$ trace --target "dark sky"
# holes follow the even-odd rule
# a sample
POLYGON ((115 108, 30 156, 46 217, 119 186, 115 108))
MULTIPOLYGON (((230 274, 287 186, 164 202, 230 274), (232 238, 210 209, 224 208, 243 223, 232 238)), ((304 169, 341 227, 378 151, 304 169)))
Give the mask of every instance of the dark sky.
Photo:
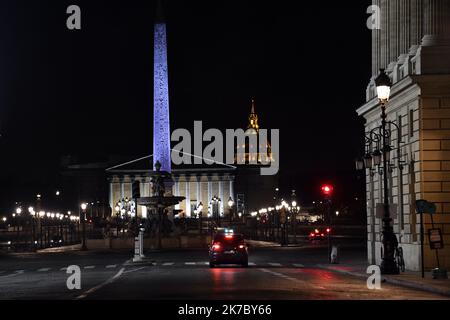
MULTIPOLYGON (((281 136, 281 187, 285 190, 296 188, 303 199, 309 201, 314 198, 321 182, 332 181, 341 195, 352 197, 358 193, 362 182, 356 180, 353 158, 361 153, 363 121, 356 116, 355 108, 364 102, 365 90, 371 71, 370 31, 366 27, 366 9, 371 1, 315 1, 311 4, 293 0, 261 1, 228 0, 224 1, 164 1, 168 27, 171 128, 192 128, 194 120, 203 120, 204 126, 223 129, 245 127, 251 98, 255 96, 261 126, 265 128, 279 128, 281 136)), ((154 1, 95 1, 63 0, 45 1, 1 0, 0 7, 0 99, 1 200, 3 206, 39 192, 43 193, 58 188, 60 156, 70 154, 91 157, 118 154, 134 157, 152 153, 152 56, 154 1), (72 4, 80 5, 82 12, 82 31, 69 31, 66 27, 66 8, 72 4)))

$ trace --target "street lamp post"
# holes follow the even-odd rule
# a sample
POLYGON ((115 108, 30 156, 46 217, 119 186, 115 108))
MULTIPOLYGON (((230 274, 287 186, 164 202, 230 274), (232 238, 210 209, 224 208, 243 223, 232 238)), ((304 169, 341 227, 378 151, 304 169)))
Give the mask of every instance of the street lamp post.
POLYGON ((388 160, 387 153, 390 148, 388 144, 388 137, 386 129, 387 122, 386 106, 390 96, 390 89, 392 85, 391 80, 383 70, 381 70, 380 74, 375 81, 376 82, 378 97, 381 103, 382 112, 381 116, 382 120, 383 166, 384 170, 383 179, 384 189, 383 187, 384 195, 384 207, 383 230, 382 232, 383 236, 383 245, 384 249, 381 266, 380 266, 382 274, 399 274, 399 269, 394 259, 394 251, 398 244, 395 234, 391 225, 392 220, 390 216, 388 181, 388 160))
POLYGON ((82 231, 83 235, 82 236, 82 251, 86 251, 87 250, 86 241, 86 215, 87 205, 88 204, 84 203, 82 205, 81 203, 82 217, 81 216, 82 224, 82 231))
POLYGON ((292 211, 291 223, 293 228, 293 232, 294 242, 296 245, 297 241, 296 237, 297 221, 297 216, 299 209, 298 205, 297 207, 297 203, 294 199, 294 201, 292 201, 291 213, 292 211))
POLYGON ((202 202, 200 202, 197 208, 197 210, 199 217, 199 233, 201 236, 202 232, 202 214, 203 206, 202 202))
POLYGON ((233 210, 234 202, 232 198, 231 197, 230 195, 228 202, 229 210, 229 219, 230 223, 232 222, 234 213, 233 210))
POLYGON ((383 176, 383 204, 382 235, 383 250, 382 261, 380 267, 382 274, 399 274, 399 268, 394 258, 396 248, 398 247, 398 242, 396 236, 393 231, 392 220, 390 213, 388 175, 391 170, 390 159, 390 153, 392 149, 390 145, 391 131, 386 125, 392 125, 397 128, 398 136, 398 156, 398 165, 401 177, 403 166, 400 146, 401 140, 400 127, 392 121, 387 121, 386 107, 389 100, 392 83, 388 75, 386 74, 384 69, 381 69, 379 75, 375 80, 378 98, 381 105, 381 126, 373 129, 366 136, 366 153, 362 161, 358 160, 356 163, 358 170, 368 169, 372 175, 373 170, 372 165, 378 166, 378 173, 383 176), (371 148, 372 144, 376 144, 377 150, 371 152, 371 148))

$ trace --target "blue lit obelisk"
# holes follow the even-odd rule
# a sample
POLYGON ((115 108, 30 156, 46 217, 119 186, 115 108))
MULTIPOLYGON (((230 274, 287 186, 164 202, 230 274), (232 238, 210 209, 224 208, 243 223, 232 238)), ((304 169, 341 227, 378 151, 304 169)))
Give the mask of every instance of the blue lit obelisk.
POLYGON ((156 18, 154 28, 154 116, 153 149, 153 167, 158 160, 161 165, 161 171, 171 173, 171 157, 170 134, 169 100, 168 87, 168 74, 167 51, 166 26, 165 20, 163 14, 161 0, 157 0, 156 18))

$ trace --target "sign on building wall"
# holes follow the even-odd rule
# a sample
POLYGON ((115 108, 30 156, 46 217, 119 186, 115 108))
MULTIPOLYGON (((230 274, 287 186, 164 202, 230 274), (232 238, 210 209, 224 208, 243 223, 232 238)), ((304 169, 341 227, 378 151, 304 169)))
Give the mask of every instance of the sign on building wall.
POLYGON ((441 231, 441 230, 437 228, 435 229, 429 229, 429 235, 428 233, 429 239, 430 247, 432 250, 441 249, 444 247, 441 231))

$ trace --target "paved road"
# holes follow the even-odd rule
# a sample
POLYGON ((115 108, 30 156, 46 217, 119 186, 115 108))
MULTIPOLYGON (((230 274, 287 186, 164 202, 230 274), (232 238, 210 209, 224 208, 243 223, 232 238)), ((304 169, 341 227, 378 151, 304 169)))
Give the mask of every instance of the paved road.
MULTIPOLYGON (((368 290, 364 280, 320 269, 317 265, 326 261, 326 249, 320 246, 308 248, 252 248, 250 254, 250 267, 246 269, 231 266, 222 268, 210 269, 208 265, 207 253, 203 250, 171 251, 148 254, 156 264, 129 265, 130 254, 126 252, 107 253, 81 252, 30 254, 0 257, 0 299, 183 299, 199 300, 208 299, 374 299, 444 299, 445 297, 429 293, 383 284, 382 290, 368 290), (70 265, 79 265, 82 271, 82 290, 69 291, 66 286, 68 275, 65 270, 70 265)), ((360 254, 360 251, 349 250, 342 253, 342 259, 349 261, 360 254)))

